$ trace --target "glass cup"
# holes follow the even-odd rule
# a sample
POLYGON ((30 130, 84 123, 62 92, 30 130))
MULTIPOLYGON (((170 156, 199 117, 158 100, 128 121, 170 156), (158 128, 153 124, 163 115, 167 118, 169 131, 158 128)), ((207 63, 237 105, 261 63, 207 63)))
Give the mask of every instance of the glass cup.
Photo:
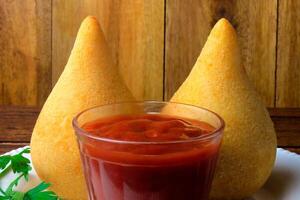
POLYGON ((146 101, 142 102, 128 102, 104 105, 88 109, 78 114, 73 121, 73 125, 77 137, 82 161, 89 194, 89 200, 204 200, 208 199, 210 189, 216 165, 224 127, 224 121, 216 114, 206 109, 190 105, 175 103, 155 101, 146 101), (184 118, 206 122, 216 128, 213 132, 184 140, 156 142, 118 140, 96 136, 84 130, 82 127, 86 123, 94 121, 100 118, 105 118, 117 115, 135 115, 138 114, 166 114, 175 117, 184 118))

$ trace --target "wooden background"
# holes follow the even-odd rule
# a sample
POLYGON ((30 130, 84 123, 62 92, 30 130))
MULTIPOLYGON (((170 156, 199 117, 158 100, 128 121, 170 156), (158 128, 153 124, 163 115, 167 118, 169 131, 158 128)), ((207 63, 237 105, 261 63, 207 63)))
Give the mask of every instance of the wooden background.
MULTIPOLYGON (((278 117, 284 116, 291 117, 296 120, 291 130, 293 137, 284 145, 294 147, 295 140, 300 147, 298 123, 300 118, 299 110, 300 102, 300 0, 294 0, 178 0, 41 0, 0 0, 0 105, 4 105, 0 110, 2 118, 0 122, 1 134, 7 130, 7 122, 3 119, 8 116, 24 116, 24 109, 28 111, 27 107, 23 107, 17 112, 15 107, 11 107, 9 112, 5 106, 30 106, 33 110, 32 125, 37 114, 63 69, 66 63, 81 21, 86 15, 95 15, 100 22, 112 51, 114 61, 119 68, 127 84, 137 99, 163 99, 168 100, 187 76, 201 50, 212 27, 219 18, 226 17, 237 30, 243 58, 243 63, 250 78, 261 95, 267 107, 271 108, 271 113, 278 117), (280 108, 293 108, 287 110, 280 108)), ((4 142, 14 142, 14 140, 5 138, 4 142)), ((22 139, 18 142, 27 142, 28 137, 22 139)))
POLYGON ((66 1, 56 0, 0 0, 0 7, 0 104, 7 105, 26 105, 39 106, 43 104, 52 87, 56 82, 66 63, 81 21, 86 15, 95 15, 100 21, 112 51, 114 60, 135 96, 139 99, 169 99, 188 74, 196 59, 212 27, 219 18, 225 17, 231 21, 238 33, 243 58, 243 62, 248 74, 268 107, 300 107, 300 1, 296 0, 210 0, 89 0, 70 0, 66 1))

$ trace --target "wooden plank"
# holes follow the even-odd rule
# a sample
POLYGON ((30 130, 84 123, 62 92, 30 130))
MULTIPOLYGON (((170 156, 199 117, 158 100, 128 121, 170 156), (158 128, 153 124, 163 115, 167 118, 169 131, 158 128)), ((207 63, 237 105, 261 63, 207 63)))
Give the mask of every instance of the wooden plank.
POLYGON ((15 149, 29 145, 29 143, 0 143, 0 155, 6 153, 15 149))
POLYGON ((269 108, 268 110, 270 114, 273 117, 271 118, 278 117, 300 117, 300 108, 269 108))
POLYGON ((20 1, 18 0, 2 0, 0 4, 0 63, 1 91, 0 104, 26 105, 42 105, 51 89, 51 5, 51 1, 35 0, 20 1))
POLYGON ((237 31, 242 53, 242 62, 245 67, 248 74, 267 106, 271 107, 274 106, 275 76, 275 60, 276 38, 276 18, 277 0, 272 0, 266 1, 254 0, 250 1, 246 0, 230 1, 224 0, 220 1, 190 0, 189 2, 177 0, 167 0, 166 7, 166 34, 165 81, 165 98, 169 99, 185 79, 196 60, 205 42, 210 30, 217 20, 223 17, 227 18, 233 25, 237 31))
POLYGON ((163 57, 164 35, 164 1, 147 0, 127 1, 111 0, 113 1, 85 1, 75 0, 71 3, 67 1, 53 0, 53 27, 52 31, 53 35, 53 51, 53 85, 56 82, 67 61, 71 49, 80 23, 86 15, 96 15, 101 24, 112 51, 113 58, 127 84, 137 99, 162 99, 163 93, 163 57))
POLYGON ((185 79, 189 73, 199 54, 205 42, 211 28, 210 19, 210 10, 208 1, 200 0, 193 0, 188 3, 186 1, 174 0, 166 0, 166 30, 165 53, 165 95, 164 93, 165 100, 169 100, 177 89, 185 79))
POLYGON ((283 146, 291 146, 289 147, 296 146, 300 146, 300 118, 299 116, 297 117, 272 117, 272 119, 274 123, 276 132, 277 132, 278 145, 283 146))
POLYGON ((0 142, 29 142, 31 137, 32 130, 34 126, 36 120, 39 113, 39 109, 35 107, 29 107, 9 106, 11 107, 0 106, 0 142))
MULTIPOLYGON (((0 106, 0 142, 29 142, 34 125, 38 115, 40 109, 36 107, 4 106, 0 106)), ((278 141, 278 145, 282 147, 288 147, 292 148, 300 147, 300 108, 296 109, 276 108, 270 108, 269 111, 275 127, 277 134, 278 141)))
POLYGON ((300 1, 290 0, 283 0, 279 2, 279 8, 278 31, 278 37, 277 60, 277 80, 276 107, 300 107, 300 72, 299 68, 300 64, 300 15, 299 11, 300 9, 300 1))
POLYGON ((275 129, 277 133, 278 146, 282 146, 295 147, 300 146, 300 109, 280 108, 272 108, 274 109, 269 109, 270 114, 274 123, 275 129))
POLYGON ((286 130, 284 131, 276 129, 277 137, 277 142, 279 146, 297 147, 299 146, 300 142, 300 135, 299 130, 286 130))

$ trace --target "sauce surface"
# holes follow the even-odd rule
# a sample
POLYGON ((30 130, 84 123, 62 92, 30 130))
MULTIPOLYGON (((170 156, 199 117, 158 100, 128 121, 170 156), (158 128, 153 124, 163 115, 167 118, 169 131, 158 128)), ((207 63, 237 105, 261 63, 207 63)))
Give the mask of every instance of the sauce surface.
MULTIPOLYGON (((131 143, 118 143, 101 140, 96 140, 87 138, 80 140, 79 144, 87 185, 89 189, 89 199, 94 200, 208 200, 209 193, 217 160, 221 137, 217 137, 210 140, 197 140, 193 142, 179 143, 151 143, 147 144, 131 143)), ((147 114, 143 115, 123 115, 97 119, 83 125, 83 129, 96 136, 118 140, 143 142, 148 141, 154 142, 175 141, 183 141, 191 138, 195 138, 205 134, 210 134, 215 128, 207 123, 199 121, 180 118, 173 116, 153 114, 147 114)))
POLYGON ((215 128, 207 123, 200 121, 175 117, 173 116, 158 114, 145 114, 143 115, 123 115, 100 119, 84 124, 82 128, 88 132, 96 136, 118 140, 128 141, 147 142, 160 142, 171 141, 184 140, 198 137, 205 134, 208 134, 215 130, 215 128))

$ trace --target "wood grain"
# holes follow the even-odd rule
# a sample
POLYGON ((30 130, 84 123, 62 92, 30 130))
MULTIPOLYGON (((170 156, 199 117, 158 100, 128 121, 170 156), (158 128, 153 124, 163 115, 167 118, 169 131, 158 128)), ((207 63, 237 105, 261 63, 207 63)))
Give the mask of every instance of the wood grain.
POLYGON ((29 107, 11 106, 7 107, 3 106, 0 106, 0 142, 29 142, 30 140, 31 134, 40 109, 39 109, 35 107, 29 107))
POLYGON ((163 60, 164 38, 164 1, 146 0, 139 0, 121 1, 117 0, 107 1, 99 1, 95 0, 89 1, 83 1, 77 0, 67 1, 53 0, 53 38, 52 42, 53 46, 53 85, 56 82, 66 63, 76 35, 80 22, 88 15, 95 15, 99 20, 112 51, 113 58, 121 73, 125 81, 137 99, 162 99, 163 93, 163 60))
POLYGON ((39 105, 43 104, 51 88, 51 5, 51 1, 35 0, 28 0, 24 1, 14 0, 1 0, 0 5, 0 79, 1 83, 0 102, 1 104, 26 105, 39 105))
POLYGON ((204 44, 211 28, 211 12, 210 5, 204 0, 194 0, 189 2, 177 0, 166 0, 166 30, 165 53, 165 95, 164 93, 165 100, 169 100, 178 88, 188 75, 200 52, 202 47, 204 44))
POLYGON ((165 64, 165 95, 166 99, 170 98, 187 76, 202 48, 211 29, 218 19, 225 17, 231 22, 236 29, 238 33, 242 56, 242 61, 250 78, 253 82, 261 95, 266 105, 270 107, 274 106, 275 76, 276 23, 276 16, 277 0, 272 0, 266 1, 254 0, 250 1, 244 0, 231 1, 227 0, 214 1, 196 0, 183 1, 177 0, 167 0, 166 7, 166 42, 165 46, 166 50, 165 64))
POLYGON ((300 109, 288 108, 271 108, 273 109, 269 109, 270 114, 274 123, 275 129, 277 133, 277 138, 278 146, 286 148, 289 148, 289 150, 295 151, 295 149, 300 148, 300 109))
MULTIPOLYGON (((3 142, 25 142, 25 143, 30 141, 31 134, 40 109, 36 107, 5 106, 0 106, 0 143, 3 142)), ((276 108, 270 108, 269 111, 275 127, 277 134, 278 142, 278 146, 283 147, 296 148, 300 148, 300 108, 296 109, 276 108)))
POLYGON ((269 109, 270 114, 274 123, 275 129, 277 133, 278 145, 280 146, 295 147, 300 146, 300 109, 275 108, 271 109, 269 109))
POLYGON ((277 88, 276 99, 277 97, 276 106, 279 107, 300 107, 300 41, 300 1, 294 0, 280 0, 279 3, 278 35, 277 62, 277 88))
POLYGON ((0 143, 0 155, 15 149, 29 145, 29 143, 0 143))

